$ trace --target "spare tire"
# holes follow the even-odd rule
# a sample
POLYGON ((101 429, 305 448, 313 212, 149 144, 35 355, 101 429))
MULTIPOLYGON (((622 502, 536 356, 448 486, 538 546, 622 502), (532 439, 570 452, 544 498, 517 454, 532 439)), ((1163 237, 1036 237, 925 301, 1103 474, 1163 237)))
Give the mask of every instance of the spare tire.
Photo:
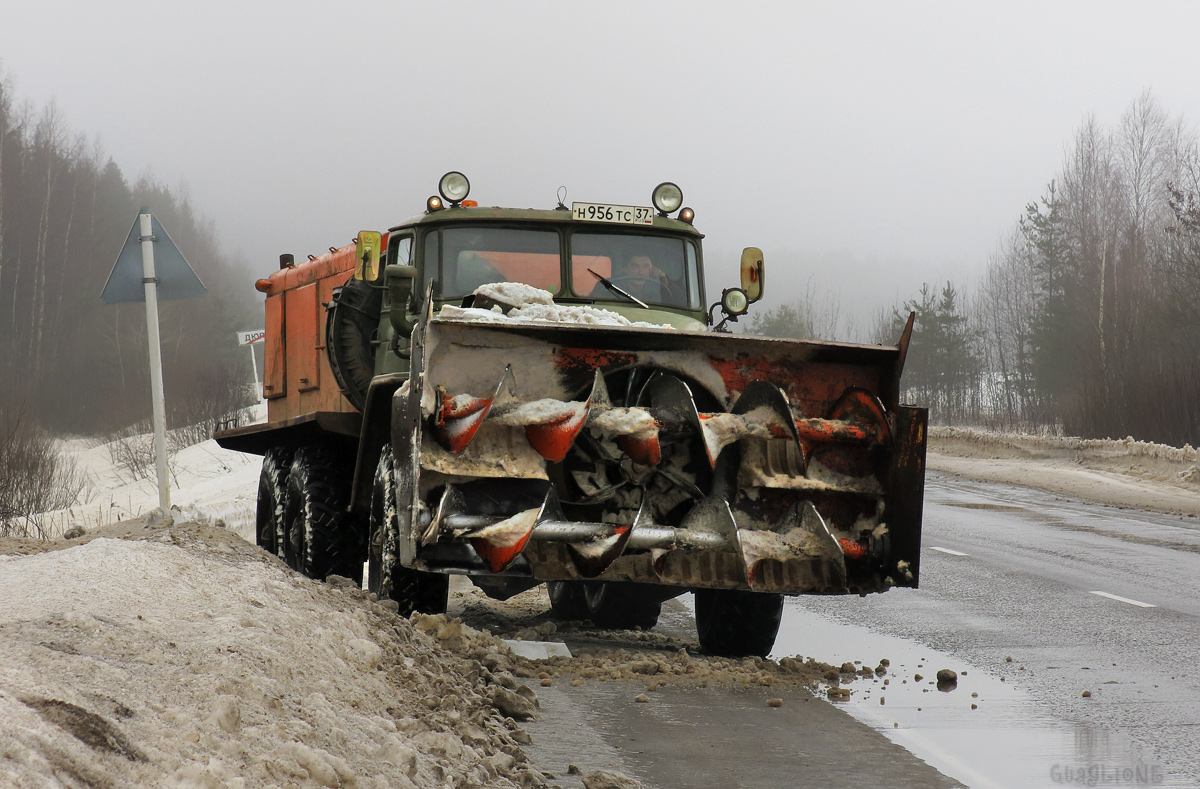
POLYGON ((328 307, 326 326, 326 350, 332 370, 342 393, 359 411, 364 411, 367 390, 375 371, 375 349, 382 305, 382 290, 372 287, 366 282, 352 278, 335 291, 328 307))

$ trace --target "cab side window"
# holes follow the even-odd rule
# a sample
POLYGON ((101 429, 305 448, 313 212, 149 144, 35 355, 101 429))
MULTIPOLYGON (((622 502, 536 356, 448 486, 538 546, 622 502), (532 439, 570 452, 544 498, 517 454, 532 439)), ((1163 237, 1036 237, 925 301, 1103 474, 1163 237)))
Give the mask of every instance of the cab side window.
POLYGON ((413 238, 410 234, 399 238, 389 251, 389 258, 387 262, 390 264, 406 265, 412 265, 412 256, 413 238))

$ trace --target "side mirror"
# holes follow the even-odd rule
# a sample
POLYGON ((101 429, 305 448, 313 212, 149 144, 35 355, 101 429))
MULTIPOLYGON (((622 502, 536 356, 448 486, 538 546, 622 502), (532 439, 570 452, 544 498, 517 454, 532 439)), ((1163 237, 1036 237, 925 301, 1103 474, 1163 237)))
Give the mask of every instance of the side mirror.
POLYGON ((375 283, 380 279, 380 255, 382 243, 382 233, 375 231, 360 231, 356 238, 355 279, 375 283))
POLYGON ((760 248, 748 247, 743 250, 740 267, 741 283, 741 288, 745 293, 750 303, 758 302, 762 297, 764 284, 764 271, 763 254, 760 248))

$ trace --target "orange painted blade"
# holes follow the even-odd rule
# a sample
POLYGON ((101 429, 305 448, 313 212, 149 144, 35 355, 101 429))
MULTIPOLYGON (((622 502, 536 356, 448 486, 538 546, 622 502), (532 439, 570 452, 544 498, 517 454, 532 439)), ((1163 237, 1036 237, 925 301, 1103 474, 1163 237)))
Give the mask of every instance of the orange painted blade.
POLYGON ((532 530, 512 545, 501 545, 490 542, 484 538, 470 538, 470 542, 479 556, 493 573, 500 573, 509 567, 520 555, 532 534, 532 530))
POLYGON ((586 405, 576 412, 547 423, 525 425, 525 431, 528 441, 541 456, 550 462, 561 462, 565 457, 576 437, 582 429, 588 417, 588 409, 586 405))
POLYGON ((652 434, 640 439, 635 435, 625 435, 617 437, 617 444, 634 461, 643 465, 657 465, 661 460, 661 449, 657 434, 652 434))
POLYGON ((455 455, 464 451, 486 418, 494 399, 463 396, 447 398, 444 391, 439 388, 442 404, 435 422, 435 432, 440 444, 455 455))
POLYGON ((536 525, 540 509, 534 508, 516 514, 500 522, 479 530, 467 536, 479 556, 493 573, 499 573, 506 569, 514 562, 524 549, 536 525))

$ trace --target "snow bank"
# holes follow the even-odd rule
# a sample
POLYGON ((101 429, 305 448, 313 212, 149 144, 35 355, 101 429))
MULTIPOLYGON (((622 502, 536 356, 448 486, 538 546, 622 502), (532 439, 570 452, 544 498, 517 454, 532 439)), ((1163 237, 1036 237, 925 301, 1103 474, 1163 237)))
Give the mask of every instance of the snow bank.
POLYGON ((950 441, 955 440, 985 444, 990 446, 1003 445, 1041 451, 1066 450, 1080 452, 1091 451, 1138 458, 1153 458, 1186 465, 1200 464, 1200 452, 1189 444, 1179 447, 1137 440, 1130 436, 1123 439, 1085 439, 1077 437, 981 430, 973 428, 939 427, 930 427, 930 437, 939 440, 950 441))
POLYGON ((495 323, 578 324, 597 326, 616 326, 655 329, 674 329, 672 325, 632 321, 615 312, 587 305, 561 305, 553 303, 553 293, 518 283, 490 283, 477 288, 474 294, 515 306, 506 314, 498 305, 488 309, 459 307, 447 304, 439 310, 438 317, 444 319, 495 323))
POLYGON ((984 481, 1024 486, 1112 506, 1200 517, 1200 454, 1193 446, 1175 447, 1127 438, 1118 440, 992 432, 969 428, 931 427, 929 433, 929 468, 984 481))
POLYGON ((545 782, 527 763, 518 741, 528 738, 497 709, 495 677, 471 657, 506 650, 496 641, 453 622, 428 636, 359 590, 316 583, 292 573, 275 559, 221 530, 195 525, 141 531, 143 540, 101 538, 29 556, 0 556, 0 751, 0 786, 340 786, 344 787, 541 786, 545 782), (457 655, 437 645, 456 638, 457 655))

